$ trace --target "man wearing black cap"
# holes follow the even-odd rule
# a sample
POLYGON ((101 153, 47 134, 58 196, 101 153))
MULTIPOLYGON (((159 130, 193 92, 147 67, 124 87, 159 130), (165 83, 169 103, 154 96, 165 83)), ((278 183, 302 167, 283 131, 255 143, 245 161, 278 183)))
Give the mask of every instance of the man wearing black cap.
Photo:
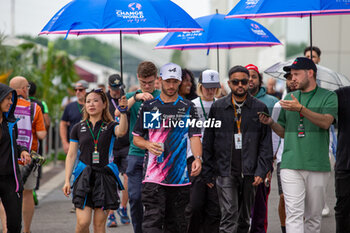
MULTIPOLYGON (((113 150, 114 158, 114 163, 116 163, 120 172, 123 176, 124 180, 123 184, 125 189, 122 192, 121 207, 116 211, 120 216, 122 224, 129 224, 130 220, 127 213, 128 193, 127 184, 128 182, 126 173, 127 165, 127 157, 129 149, 129 138, 128 133, 122 137, 117 139, 114 144, 113 150)), ((107 96, 109 100, 109 110, 112 116, 114 116, 116 108, 117 108, 119 100, 124 94, 124 86, 121 78, 119 74, 114 74, 109 76, 108 83, 108 89, 107 96)), ((111 211, 108 217, 107 226, 110 227, 116 227, 117 225, 116 219, 113 211, 111 211)), ((117 122, 119 117, 115 116, 116 120, 117 122)), ((129 112, 128 117, 129 119, 129 112)))
POLYGON ((271 127, 280 137, 284 138, 284 150, 282 155, 281 168, 281 179, 286 208, 286 228, 287 232, 295 232, 320 233, 324 197, 323 193, 326 186, 330 170, 330 164, 328 155, 329 143, 329 136, 328 129, 338 115, 338 106, 337 97, 335 93, 322 88, 318 87, 316 83, 316 76, 317 68, 313 61, 304 57, 298 57, 291 66, 284 67, 284 71, 290 72, 297 91, 288 94, 280 103, 282 108, 279 117, 278 122, 274 122, 271 118, 261 114, 259 115, 260 121, 271 126, 271 127))

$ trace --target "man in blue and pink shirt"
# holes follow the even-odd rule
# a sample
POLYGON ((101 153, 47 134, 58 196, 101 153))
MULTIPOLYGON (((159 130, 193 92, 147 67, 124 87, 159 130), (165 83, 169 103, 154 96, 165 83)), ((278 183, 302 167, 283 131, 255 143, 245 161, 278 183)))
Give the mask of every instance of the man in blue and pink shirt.
POLYGON ((137 121, 133 130, 134 140, 134 144, 140 148, 147 150, 145 162, 145 175, 143 180, 142 199, 145 208, 144 215, 144 220, 142 226, 143 233, 151 232, 154 233, 166 231, 177 232, 186 232, 187 225, 184 216, 185 207, 188 203, 189 199, 190 182, 186 164, 187 138, 190 137, 191 148, 195 158, 192 164, 192 171, 190 175, 195 176, 200 173, 202 166, 202 147, 200 139, 201 135, 201 131, 197 124, 198 118, 196 110, 192 103, 178 95, 178 89, 181 82, 181 67, 172 63, 161 66, 160 75, 162 87, 160 96, 152 100, 146 101, 142 104, 139 112, 137 121))

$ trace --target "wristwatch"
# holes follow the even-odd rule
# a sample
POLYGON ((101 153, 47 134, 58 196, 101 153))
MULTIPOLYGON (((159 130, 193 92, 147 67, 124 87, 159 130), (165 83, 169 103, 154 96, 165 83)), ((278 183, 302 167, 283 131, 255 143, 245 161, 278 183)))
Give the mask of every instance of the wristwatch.
POLYGON ((196 155, 198 156, 193 156, 196 158, 194 159, 198 159, 202 162, 200 163, 203 163, 203 159, 202 156, 196 155))
POLYGON ((140 93, 136 91, 134 95, 133 96, 135 101, 140 101, 136 99, 136 95, 140 93))

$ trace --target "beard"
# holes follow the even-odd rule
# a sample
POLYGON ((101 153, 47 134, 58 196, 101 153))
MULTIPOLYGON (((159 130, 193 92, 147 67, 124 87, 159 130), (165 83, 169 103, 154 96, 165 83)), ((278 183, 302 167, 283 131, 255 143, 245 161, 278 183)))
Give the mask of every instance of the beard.
POLYGON ((253 87, 248 89, 249 93, 253 95, 253 94, 257 94, 258 90, 259 90, 259 86, 255 86, 253 87))
POLYGON ((173 93, 169 93, 166 89, 164 89, 162 85, 162 91, 166 96, 171 97, 175 96, 178 92, 178 91, 174 89, 173 93))
POLYGON ((249 91, 242 89, 245 91, 243 92, 239 92, 236 90, 237 91, 232 90, 232 92, 235 96, 240 97, 244 97, 247 93, 249 91))

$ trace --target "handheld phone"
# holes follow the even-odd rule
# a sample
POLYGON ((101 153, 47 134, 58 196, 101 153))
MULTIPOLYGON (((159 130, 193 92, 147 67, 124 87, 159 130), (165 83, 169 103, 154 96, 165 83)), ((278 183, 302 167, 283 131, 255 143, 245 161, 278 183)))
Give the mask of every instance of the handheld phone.
POLYGON ((263 115, 267 117, 271 117, 270 116, 268 113, 264 112, 258 112, 258 115, 262 114, 263 115))

